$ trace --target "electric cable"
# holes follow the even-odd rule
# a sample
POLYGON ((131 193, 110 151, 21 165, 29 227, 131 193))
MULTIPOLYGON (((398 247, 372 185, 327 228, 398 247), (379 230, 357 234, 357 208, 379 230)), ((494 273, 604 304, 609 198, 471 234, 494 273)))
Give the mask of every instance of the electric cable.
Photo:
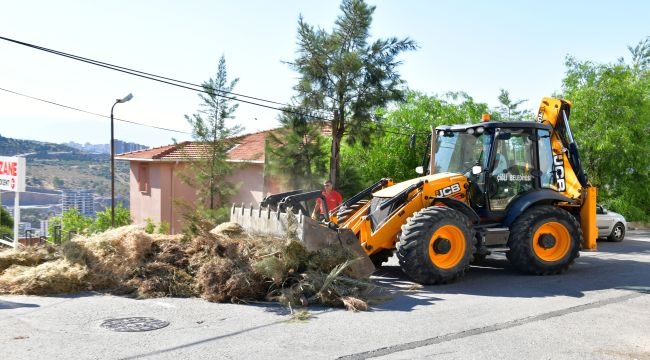
POLYGON ((215 89, 212 92, 207 90, 201 85, 191 83, 132 69, 71 54, 24 42, 0 36, 0 39, 31 48, 83 62, 113 70, 155 81, 174 86, 211 95, 222 97, 227 99, 265 108, 301 115, 323 120, 330 120, 321 117, 298 111, 292 110, 293 106, 286 104, 241 94, 215 89), (237 96, 283 106, 285 108, 280 108, 237 98, 237 96))
MULTIPOLYGON (((51 101, 35 97, 10 90, 4 88, 0 88, 0 90, 35 100, 51 104, 57 106, 89 114, 105 118, 111 118, 108 116, 69 106, 61 104, 51 101)), ((192 134, 189 132, 183 131, 166 128, 150 125, 140 123, 128 120, 121 119, 113 117, 114 120, 141 126, 179 133, 186 134, 192 134)))
MULTIPOLYGON (((215 89, 211 92, 201 85, 196 84, 154 74, 124 67, 67 53, 28 43, 0 36, 0 39, 31 48, 79 61, 113 70, 151 80, 178 87, 221 97, 231 100, 280 111, 310 117, 319 120, 329 121, 332 120, 319 116, 292 110, 294 106, 282 103, 242 94, 215 89), (282 106, 285 108, 280 108, 269 105, 261 104, 237 98, 237 96, 282 106)), ((0 88, 2 90, 59 106, 99 116, 106 117, 105 115, 98 114, 45 100, 37 98, 0 88)), ((121 119, 114 119, 121 121, 138 125, 169 131, 187 134, 191 133, 176 130, 147 125, 121 119)), ((411 136, 412 133, 407 134, 402 132, 387 130, 385 126, 381 126, 380 131, 396 135, 411 136)), ((364 125, 359 127, 369 130, 377 130, 364 125)))

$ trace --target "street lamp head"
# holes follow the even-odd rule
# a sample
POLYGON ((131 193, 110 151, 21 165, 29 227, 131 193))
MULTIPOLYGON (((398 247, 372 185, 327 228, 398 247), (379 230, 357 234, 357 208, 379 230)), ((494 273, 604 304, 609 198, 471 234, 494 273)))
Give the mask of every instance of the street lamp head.
POLYGON ((132 99, 133 97, 133 96, 130 92, 129 94, 125 96, 125 97, 121 99, 117 99, 116 102, 117 103, 123 103, 128 101, 132 99))

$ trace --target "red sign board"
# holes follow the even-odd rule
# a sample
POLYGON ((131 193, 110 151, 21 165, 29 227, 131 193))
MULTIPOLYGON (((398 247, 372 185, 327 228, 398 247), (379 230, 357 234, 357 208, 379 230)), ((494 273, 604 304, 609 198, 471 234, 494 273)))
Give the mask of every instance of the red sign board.
POLYGON ((0 157, 0 190, 2 191, 25 192, 25 185, 26 163, 24 157, 0 157))

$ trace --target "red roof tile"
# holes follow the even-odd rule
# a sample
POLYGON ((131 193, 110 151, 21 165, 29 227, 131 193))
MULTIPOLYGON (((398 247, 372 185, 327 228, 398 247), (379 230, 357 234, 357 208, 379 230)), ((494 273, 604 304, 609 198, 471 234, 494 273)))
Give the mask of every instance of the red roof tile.
MULTIPOLYGON (((119 154, 115 158, 120 160, 141 161, 184 161, 201 158, 206 151, 204 145, 200 143, 187 141, 181 143, 163 146, 155 148, 119 154)), ((228 151, 228 160, 235 162, 264 162, 264 150, 266 137, 271 130, 256 133, 244 135, 235 139, 236 144, 232 149, 228 151)))
MULTIPOLYGON (((125 153, 116 155, 115 159, 134 161, 186 161, 189 159, 198 159, 206 151, 201 143, 187 141, 181 143, 163 146, 155 148, 125 153)), ((228 151, 228 159, 233 162, 254 162, 259 163, 264 162, 265 150, 265 140, 269 133, 277 131, 279 129, 273 129, 245 135, 235 138, 236 145, 228 151)), ((321 124, 321 132, 326 137, 331 136, 331 125, 327 122, 321 124)))

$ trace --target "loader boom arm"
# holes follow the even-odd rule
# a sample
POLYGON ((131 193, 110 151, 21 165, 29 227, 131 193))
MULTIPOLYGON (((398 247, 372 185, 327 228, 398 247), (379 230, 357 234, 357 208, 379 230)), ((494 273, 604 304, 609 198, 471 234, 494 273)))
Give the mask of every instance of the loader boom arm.
POLYGON ((549 124, 554 128, 551 137, 554 160, 555 175, 564 187, 557 190, 571 198, 580 199, 580 221, 583 234, 583 248, 596 250, 597 229, 596 222, 596 197, 597 189, 589 183, 580 159, 577 145, 573 137, 569 122, 571 103, 565 100, 545 97, 541 101, 536 121, 549 124))

